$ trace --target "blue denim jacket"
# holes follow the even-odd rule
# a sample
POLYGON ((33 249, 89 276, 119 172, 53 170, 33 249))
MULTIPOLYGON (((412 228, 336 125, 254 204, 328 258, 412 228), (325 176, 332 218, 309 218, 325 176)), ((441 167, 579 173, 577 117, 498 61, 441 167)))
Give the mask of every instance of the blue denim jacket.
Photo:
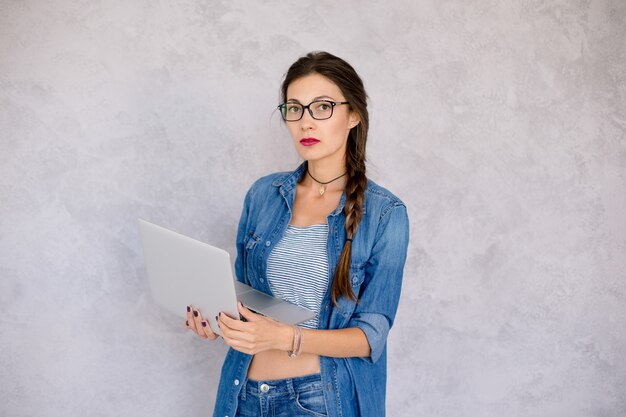
MULTIPOLYGON (((344 215, 345 193, 341 198, 337 209, 328 216, 328 237, 329 285, 320 310, 319 329, 333 329, 359 327, 365 333, 371 349, 370 357, 338 358, 320 356, 321 374, 329 416, 366 416, 380 417, 385 415, 386 363, 386 339, 395 317, 400 295, 402 278, 409 238, 409 224, 405 205, 390 192, 368 180, 364 204, 364 215, 353 240, 350 272, 352 288, 359 301, 355 303, 343 297, 335 307, 330 296, 331 281, 345 241, 344 215)), ((271 291, 266 274, 267 259, 273 247, 282 237, 290 221, 297 182, 307 167, 305 162, 293 172, 272 174, 256 181, 247 193, 237 235, 237 255, 235 270, 237 279, 270 295, 271 291)), ((235 416, 239 393, 253 357, 230 348, 223 365, 214 412, 214 416, 235 416)))

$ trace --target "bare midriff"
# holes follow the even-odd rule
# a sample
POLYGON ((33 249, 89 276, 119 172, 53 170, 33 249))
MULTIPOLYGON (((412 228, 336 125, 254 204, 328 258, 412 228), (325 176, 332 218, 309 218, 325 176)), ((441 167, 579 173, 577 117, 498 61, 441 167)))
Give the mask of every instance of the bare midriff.
POLYGON ((320 366, 319 355, 307 353, 302 353, 298 356, 294 358, 289 357, 285 351, 275 350, 269 350, 254 355, 253 359, 248 371, 248 378, 254 380, 272 380, 297 377, 318 373, 320 372, 320 366))

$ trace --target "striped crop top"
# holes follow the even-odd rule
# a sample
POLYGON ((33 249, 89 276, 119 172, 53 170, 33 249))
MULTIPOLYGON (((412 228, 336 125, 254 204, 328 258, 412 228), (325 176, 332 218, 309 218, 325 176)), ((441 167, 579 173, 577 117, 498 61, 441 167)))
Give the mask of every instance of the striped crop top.
POLYGON ((327 248, 328 224, 317 224, 304 227, 288 226, 281 240, 277 243, 268 257, 267 266, 267 274, 268 282, 274 296, 311 310, 316 313, 315 318, 302 323, 301 327, 316 329, 318 325, 320 306, 328 285, 329 271, 327 248))

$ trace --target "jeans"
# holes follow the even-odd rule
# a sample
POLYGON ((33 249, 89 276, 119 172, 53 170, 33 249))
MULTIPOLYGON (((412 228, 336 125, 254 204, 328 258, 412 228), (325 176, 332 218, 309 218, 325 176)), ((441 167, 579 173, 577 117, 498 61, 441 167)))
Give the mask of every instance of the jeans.
POLYGON ((306 376, 279 380, 257 381, 247 379, 240 392, 236 417, 322 417, 327 416, 327 412, 320 374, 315 374, 306 376))

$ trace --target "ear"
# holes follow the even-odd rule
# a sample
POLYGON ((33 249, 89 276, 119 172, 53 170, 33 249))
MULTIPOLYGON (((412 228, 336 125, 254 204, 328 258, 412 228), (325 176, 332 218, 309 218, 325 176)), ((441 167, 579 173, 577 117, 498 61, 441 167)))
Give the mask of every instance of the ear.
POLYGON ((350 112, 349 121, 349 128, 351 129, 357 126, 360 122, 360 117, 358 113, 353 111, 350 112))

